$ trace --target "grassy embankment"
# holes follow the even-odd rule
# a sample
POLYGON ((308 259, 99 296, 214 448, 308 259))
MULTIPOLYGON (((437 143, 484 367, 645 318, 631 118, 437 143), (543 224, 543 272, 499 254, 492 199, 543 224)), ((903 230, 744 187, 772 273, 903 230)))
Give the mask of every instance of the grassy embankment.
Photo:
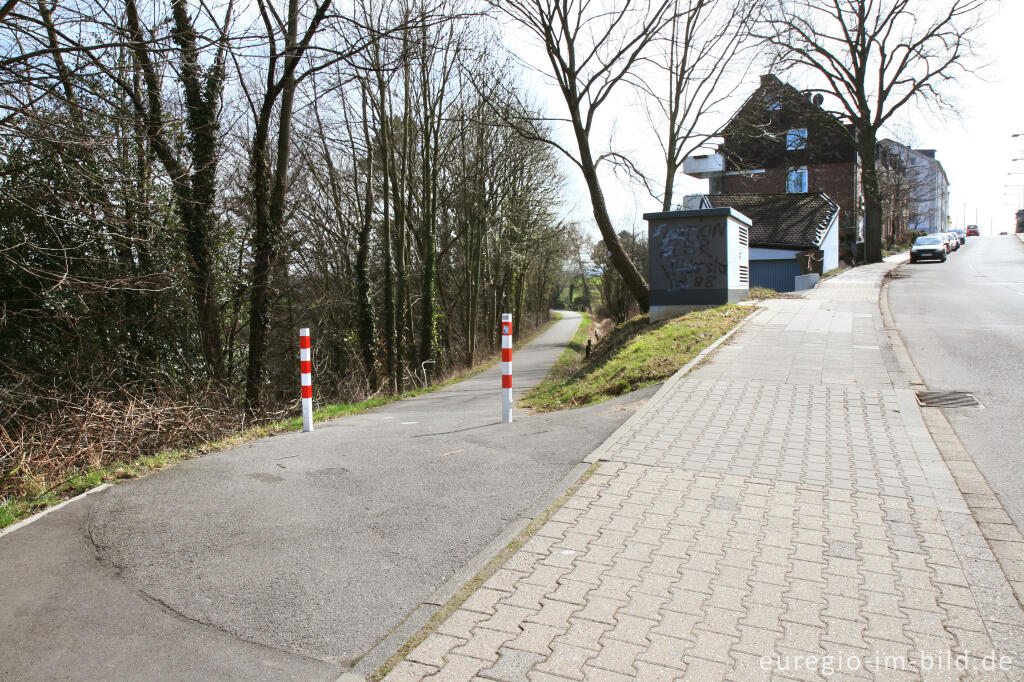
MULTIPOLYGON (((32 515, 105 483, 138 478, 180 462, 213 452, 220 451, 262 438, 283 433, 302 430, 302 416, 249 428, 226 438, 191 448, 167 450, 147 457, 84 469, 55 484, 43 482, 20 495, 0 497, 0 530, 32 515)), ((328 404, 314 411, 314 421, 319 422, 362 413, 398 400, 432 392, 466 379, 495 365, 500 356, 494 355, 470 370, 463 371, 439 383, 423 388, 407 391, 399 395, 376 396, 359 402, 328 404)), ((559 313, 554 313, 551 320, 534 331, 526 338, 520 340, 519 345, 527 343, 563 316, 559 313)))
POLYGON ((728 305, 691 313, 665 322, 650 324, 646 315, 636 317, 617 326, 594 345, 589 359, 585 357, 585 345, 591 331, 591 322, 587 317, 572 341, 552 369, 547 378, 520 401, 520 406, 544 412, 590 405, 665 380, 754 310, 752 306, 728 305))

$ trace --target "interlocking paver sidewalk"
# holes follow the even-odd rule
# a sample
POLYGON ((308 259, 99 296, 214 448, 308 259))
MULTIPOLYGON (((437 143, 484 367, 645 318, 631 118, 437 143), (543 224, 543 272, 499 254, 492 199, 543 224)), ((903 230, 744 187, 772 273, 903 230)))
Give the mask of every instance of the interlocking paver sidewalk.
POLYGON ((910 391, 888 354, 877 307, 878 289, 887 265, 862 267, 827 282, 804 298, 773 300, 706 363, 662 392, 645 412, 619 432, 595 472, 531 540, 387 676, 389 680, 433 678, 512 680, 1024 679, 1024 615, 928 433, 910 391))

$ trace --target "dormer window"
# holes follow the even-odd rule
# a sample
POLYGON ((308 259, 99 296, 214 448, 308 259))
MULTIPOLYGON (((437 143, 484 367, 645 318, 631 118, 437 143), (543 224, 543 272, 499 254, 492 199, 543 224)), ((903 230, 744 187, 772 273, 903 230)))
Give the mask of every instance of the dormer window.
POLYGON ((791 129, 786 132, 786 150, 798 150, 806 148, 807 138, 807 128, 800 128, 798 129, 791 129))

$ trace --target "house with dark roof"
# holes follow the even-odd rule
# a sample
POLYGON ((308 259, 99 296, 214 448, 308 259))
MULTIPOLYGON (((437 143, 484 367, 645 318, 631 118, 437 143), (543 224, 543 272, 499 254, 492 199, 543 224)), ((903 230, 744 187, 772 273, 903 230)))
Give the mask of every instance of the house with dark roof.
POLYGON ((853 132, 835 116, 823 109, 821 96, 804 93, 770 74, 761 76, 760 86, 752 93, 721 131, 722 141, 715 152, 691 156, 684 160, 684 172, 690 176, 709 179, 709 195, 734 195, 825 194, 839 209, 838 221, 844 240, 851 244, 860 232, 862 218, 859 158, 855 148, 853 132))
POLYGON ((840 207, 824 193, 776 193, 772 194, 713 194, 700 196, 699 206, 707 208, 731 207, 750 219, 749 240, 749 281, 751 287, 760 286, 784 292, 812 287, 820 275, 838 267, 840 207))

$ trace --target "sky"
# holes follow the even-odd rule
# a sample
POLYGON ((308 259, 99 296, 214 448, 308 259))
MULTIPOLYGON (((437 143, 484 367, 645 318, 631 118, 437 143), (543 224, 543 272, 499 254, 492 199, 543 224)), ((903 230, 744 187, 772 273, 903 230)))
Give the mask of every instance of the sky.
MULTIPOLYGON (((886 136, 908 139, 917 148, 934 149, 950 181, 950 214, 953 226, 979 224, 982 234, 1014 231, 1015 211, 1024 207, 1024 159, 1024 139, 1024 51, 1021 44, 1024 21, 1024 0, 989 0, 985 8, 989 18, 976 36, 980 53, 975 63, 984 65, 977 73, 962 76, 951 92, 959 112, 943 111, 937 113, 916 105, 907 106, 886 136)), ((597 129, 592 137, 596 155, 613 147, 657 173, 660 150, 648 132, 636 94, 622 90, 600 110, 597 129)), ((524 64, 521 80, 537 105, 550 116, 563 116, 566 108, 558 90, 541 73, 548 67, 544 52, 520 29, 505 23, 507 43, 524 64)), ((605 167, 601 172, 602 184, 616 229, 644 230, 643 212, 660 210, 660 205, 642 189, 605 167)), ((568 182, 565 216, 589 227, 598 239, 587 194, 578 169, 569 162, 563 164, 568 182)), ((760 67, 753 64, 735 84, 732 101, 719 116, 723 122, 759 84, 760 67)), ((707 182, 683 176, 676 184, 676 198, 688 193, 707 191, 707 182)), ((556 138, 571 148, 572 138, 556 124, 556 138)), ((800 87, 796 77, 782 77, 800 87)), ((942 0, 920 0, 927 4, 942 0)))
POLYGON ((1005 0, 997 5, 992 19, 986 24, 981 35, 988 64, 979 78, 963 81, 959 101, 961 117, 937 121, 921 115, 911 119, 922 148, 935 148, 950 180, 950 212, 954 225, 979 224, 983 234, 1004 231, 1014 232, 1014 213, 1024 206, 1024 161, 1011 161, 1024 158, 1024 51, 1021 43, 1024 26, 1024 0, 1005 0), (1023 185, 1010 188, 1007 184, 1023 185))

